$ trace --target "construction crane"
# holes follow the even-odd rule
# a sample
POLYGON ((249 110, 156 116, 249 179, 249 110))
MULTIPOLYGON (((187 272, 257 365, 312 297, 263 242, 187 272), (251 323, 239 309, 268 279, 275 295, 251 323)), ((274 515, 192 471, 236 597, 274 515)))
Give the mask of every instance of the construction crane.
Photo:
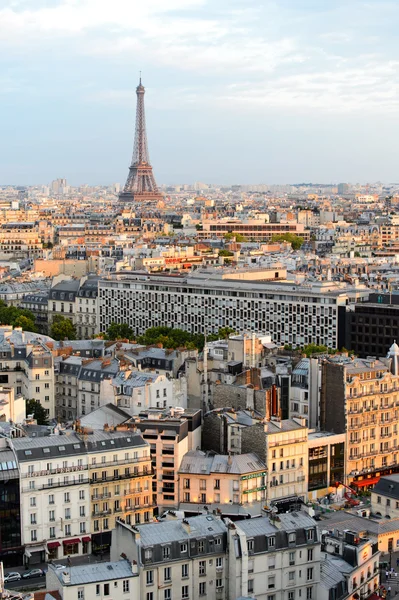
POLYGON ((347 489, 348 490, 344 495, 345 500, 346 500, 348 505, 352 507, 357 506, 361 503, 360 502, 357 498, 357 494, 355 490, 347 485, 340 481, 336 481, 335 483, 335 487, 337 488, 341 485, 347 489))

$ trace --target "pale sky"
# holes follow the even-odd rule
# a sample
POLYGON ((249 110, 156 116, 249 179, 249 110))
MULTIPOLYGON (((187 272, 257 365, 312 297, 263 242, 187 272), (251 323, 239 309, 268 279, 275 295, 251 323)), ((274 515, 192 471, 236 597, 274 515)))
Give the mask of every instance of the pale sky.
POLYGON ((399 0, 0 0, 0 184, 44 184, 58 177, 66 177, 70 183, 109 184, 126 180, 133 146, 136 88, 140 69, 146 89, 146 110, 150 157, 158 183, 188 182, 239 183, 350 182, 399 181, 398 156, 399 120, 399 0))

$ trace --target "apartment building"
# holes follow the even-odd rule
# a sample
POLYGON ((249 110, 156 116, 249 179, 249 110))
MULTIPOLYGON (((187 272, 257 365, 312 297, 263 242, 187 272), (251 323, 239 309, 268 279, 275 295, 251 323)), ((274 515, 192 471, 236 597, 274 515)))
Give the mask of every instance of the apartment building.
POLYGON ((39 230, 38 224, 34 222, 7 222, 0 224, 0 258, 9 260, 10 258, 17 259, 29 258, 42 256, 43 251, 42 246, 42 241, 39 230))
MULTIPOLYGON (((399 519, 399 474, 398 474, 381 477, 374 487, 371 492, 371 512, 381 517, 387 517, 391 519, 399 519)), ((391 543, 389 551, 396 551, 399 546, 399 540, 394 547, 393 537, 391 543)))
POLYGON ((273 516, 228 523, 229 569, 229 600, 235 600, 241 597, 254 597, 260 600, 294 600, 298 599, 319 600, 320 572, 320 540, 315 521, 304 512, 293 512, 273 516))
POLYGON ((298 418, 282 420, 273 417, 273 420, 241 429, 241 446, 243 452, 255 452, 260 459, 267 465, 268 481, 265 497, 266 504, 272 504, 282 509, 288 510, 298 499, 305 500, 307 496, 308 464, 308 428, 304 425, 304 420, 298 418))
POLYGON ((329 600, 333 597, 346 599, 355 598, 369 598, 374 592, 378 592, 380 585, 380 576, 379 563, 380 553, 378 549, 378 544, 368 537, 351 530, 343 530, 339 527, 332 530, 322 532, 321 539, 322 554, 321 559, 321 582, 318 599, 329 600), (331 585, 334 580, 335 584, 331 585))
POLYGON ((199 450, 192 450, 185 454, 179 468, 179 509, 192 516, 203 510, 204 505, 210 510, 226 516, 259 516, 265 503, 267 480, 266 465, 254 454, 244 454, 232 456, 208 454, 199 450))
POLYGON ((79 338, 90 338, 99 332, 97 315, 98 277, 89 277, 73 278, 69 276, 61 274, 53 278, 48 300, 48 323, 50 328, 55 315, 61 316, 65 318, 69 318, 75 326, 79 338))
POLYGON ((346 437, 345 445, 346 485, 355 485, 359 488, 367 488, 376 483, 381 475, 389 475, 399 470, 398 440, 399 390, 399 348, 395 343, 391 349, 389 359, 377 359, 371 356, 367 359, 351 358, 341 355, 326 360, 322 367, 321 411, 321 429, 337 433, 345 433, 346 437))
POLYGON ((22 395, 24 399, 33 399, 41 403, 49 418, 54 418, 55 414, 53 357, 50 348, 34 334, 23 332, 21 328, 14 329, 10 326, 0 328, 0 385, 12 387, 16 398, 22 395))
POLYGON ((13 453, 6 445, 6 441, 3 437, 0 441, 0 496, 1 500, 0 507, 0 559, 4 567, 11 567, 18 566, 22 564, 24 550, 21 541, 21 512, 19 475, 17 462, 13 453))
POLYGON ((113 389, 112 380, 118 375, 120 367, 119 360, 115 359, 106 358, 102 359, 87 359, 82 361, 81 367, 77 379, 78 386, 77 401, 77 415, 79 416, 87 414, 99 407, 113 400, 113 389))
POLYGON ((46 575, 46 589, 59 593, 62 600, 89 600, 93 598, 104 599, 112 597, 123 598, 123 600, 137 600, 139 596, 139 579, 137 566, 124 559, 119 561, 75 566, 70 566, 64 570, 57 570, 54 565, 49 565, 46 575))
POLYGON ((177 406, 185 408, 187 405, 187 388, 185 378, 173 379, 163 374, 149 373, 138 371, 132 371, 128 370, 119 372, 112 381, 115 404, 133 416, 138 414, 143 410, 153 409, 170 408, 177 406))
POLYGON ((204 415, 203 420, 202 439, 201 448, 206 451, 212 451, 221 454, 242 454, 242 440, 241 436, 242 430, 246 427, 251 427, 262 422, 265 417, 260 413, 258 413, 252 409, 242 410, 236 410, 232 408, 219 408, 208 412, 204 415))
POLYGON ((99 333, 97 316, 98 312, 97 304, 98 292, 98 277, 90 277, 83 281, 79 288, 75 301, 76 325, 77 337, 80 339, 85 339, 90 338, 99 333))
POLYGON ((32 312, 35 318, 35 325, 39 333, 48 335, 48 292, 36 292, 38 293, 25 294, 22 300, 19 304, 19 308, 28 310, 32 312))
POLYGON ((170 600, 175 597, 184 600, 196 600, 203 597, 212 600, 223 600, 227 599, 226 527, 222 520, 213 515, 208 514, 191 518, 166 520, 153 524, 135 527, 118 520, 113 535, 111 550, 111 560, 115 560, 122 555, 137 563, 139 571, 140 587, 140 598, 147 600, 170 600))
POLYGON ((289 223, 270 223, 260 219, 248 219, 243 221, 236 219, 226 219, 218 220, 215 219, 211 220, 202 220, 202 229, 197 232, 199 239, 223 238, 227 234, 231 233, 236 234, 240 234, 253 241, 271 241, 274 235, 282 235, 289 233, 303 237, 306 241, 310 239, 310 232, 306 230, 303 224, 293 222, 289 223))
POLYGON ((21 438, 7 441, 15 455, 20 473, 21 529, 21 543, 25 548, 24 559, 25 565, 34 565, 50 559, 61 558, 69 555, 89 553, 91 548, 89 478, 87 453, 83 441, 74 432, 68 435, 32 438, 21 438))
POLYGON ((320 397, 321 375, 321 366, 320 361, 316 358, 302 358, 298 364, 293 368, 291 378, 289 390, 289 415, 291 418, 296 417, 304 418, 306 425, 310 428, 317 428, 319 424, 319 411, 320 397))
POLYGON ((21 395, 15 397, 15 392, 14 387, 0 386, 0 422, 11 422, 17 424, 22 424, 26 417, 26 403, 25 398, 21 395))
POLYGON ((56 415, 58 420, 63 422, 68 421, 72 421, 78 418, 78 400, 79 376, 82 364, 84 359, 79 356, 69 356, 55 362, 55 386, 56 396, 55 400, 56 408, 56 415))
POLYGON ((132 431, 123 432, 95 431, 90 435, 83 433, 88 460, 90 491, 90 526, 92 534, 92 547, 94 551, 101 551, 108 548, 111 542, 111 531, 115 526, 118 517, 123 518, 126 523, 138 524, 152 522, 156 503, 153 499, 152 492, 152 478, 153 474, 149 443, 143 440, 142 436, 132 431))
POLYGON ((115 275, 99 282, 99 331, 105 331, 112 322, 127 323, 140 335, 150 327, 161 325, 179 328, 195 333, 217 333, 220 327, 232 326, 240 333, 251 331, 269 334, 274 342, 281 345, 288 344, 299 346, 311 343, 322 344, 334 348, 338 347, 338 307, 368 297, 368 291, 342 287, 337 288, 334 282, 318 282, 306 287, 283 281, 267 281, 268 273, 263 270, 220 271, 213 269, 199 269, 185 276, 145 274, 115 275))
POLYGON ((155 471, 152 490, 154 503, 158 505, 159 510, 177 509, 179 502, 179 468, 185 454, 200 447, 201 441, 201 411, 178 408, 173 408, 169 410, 153 410, 143 411, 129 421, 129 426, 136 428, 150 445, 152 464, 155 471))

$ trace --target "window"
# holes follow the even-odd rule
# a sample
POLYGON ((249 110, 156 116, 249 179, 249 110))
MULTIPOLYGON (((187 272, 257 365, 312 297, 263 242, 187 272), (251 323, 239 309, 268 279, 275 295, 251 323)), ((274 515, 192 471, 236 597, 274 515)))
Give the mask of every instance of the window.
POLYGON ((99 596, 100 594, 100 585, 98 584, 96 584, 96 596, 99 596))
POLYGON ((288 600, 295 600, 295 591, 289 591, 288 594, 288 600))
POLYGON ((214 483, 214 488, 219 490, 220 488, 220 479, 216 479, 214 483))
POLYGON ((69 492, 65 492, 64 495, 64 501, 65 503, 69 503, 70 501, 70 494, 69 492))
POLYGON ((153 592, 147 592, 146 596, 146 600, 153 600, 153 592))
POLYGON ((275 587, 275 576, 273 575, 268 577, 268 589, 274 589, 275 587))
POLYGON ((85 522, 81 522, 80 525, 80 532, 81 534, 86 533, 86 524, 85 522))
POLYGON ((80 505, 79 510, 80 517, 85 517, 85 506, 81 506, 80 505))
POLYGON ((252 539, 248 540, 247 541, 247 546, 248 552, 253 552, 254 550, 254 540, 252 539))
POLYGON ((206 575, 206 561, 199 561, 199 575, 202 576, 206 575))
POLYGON ((275 568, 275 556, 272 556, 268 558, 268 569, 270 570, 274 570, 275 568))
POLYGON ((170 546, 164 546, 162 550, 163 550, 162 555, 163 555, 163 559, 168 559, 170 556, 170 546))
POLYGON ((185 600, 189 598, 189 586, 187 585, 183 586, 182 587, 182 599, 185 600))
POLYGON ((128 593, 130 589, 129 580, 123 580, 123 591, 124 593, 128 593))
POLYGON ((274 548, 275 546, 275 538, 276 537, 272 536, 268 538, 268 548, 274 548))
POLYGON ((35 530, 31 530, 31 540, 32 542, 37 541, 37 531, 35 530))
POLYGON ((307 569, 307 581, 309 581, 313 580, 313 567, 307 569))
POLYGON ((311 587, 307 587, 306 590, 306 600, 312 600, 313 598, 313 588, 311 587))
POLYGON ((188 577, 189 575, 189 565, 187 564, 183 564, 182 567, 182 578, 188 577))
POLYGON ((204 551, 204 541, 202 540, 201 539, 198 543, 198 551, 199 553, 203 553, 204 551))
POLYGON ((103 529, 106 530, 109 528, 108 518, 104 518, 106 519, 103 519, 103 529))
POLYGON ((202 596, 206 595, 206 582, 200 582, 199 585, 199 595, 202 596))
POLYGON ((290 544, 295 544, 296 540, 296 533, 289 533, 288 538, 289 545, 290 544))
POLYGON ((307 556, 307 560, 308 562, 312 562, 313 560, 313 549, 308 549, 307 556))
POLYGON ((49 521, 55 521, 55 512, 54 510, 50 510, 49 513, 49 521))
POLYGON ((71 534, 71 524, 70 526, 69 524, 65 526, 65 536, 70 536, 71 534))
POLYGON ((252 579, 248 579, 248 593, 253 593, 254 589, 254 580, 252 579))
POLYGON ((94 520, 93 527, 94 525, 94 531, 97 532, 98 532, 100 528, 99 527, 99 520, 94 520))
POLYGON ((314 538, 314 531, 313 529, 309 529, 308 531, 307 529, 306 536, 307 534, 307 539, 308 541, 312 541, 314 538))
POLYGON ((49 530, 49 537, 51 538, 55 538, 55 527, 50 527, 49 530))
POLYGON ((381 504, 381 496, 377 496, 377 503, 380 504, 381 504))
POLYGON ((164 590, 164 600, 171 600, 171 588, 168 588, 164 590))
POLYGON ((109 583, 105 583, 107 584, 104 584, 104 596, 109 596, 110 592, 110 588, 109 583))
POLYGON ((36 392, 36 393, 40 393, 40 386, 38 386, 35 388, 36 392))
POLYGON ((70 508, 66 508, 65 511, 65 519, 71 519, 71 510, 70 508))
POLYGON ((54 495, 52 494, 51 493, 48 497, 49 504, 53 504, 55 503, 54 499, 54 495))
POLYGON ((390 499, 387 498, 386 501, 386 506, 389 507, 390 507, 391 504, 390 499))
POLYGON ((77 594, 78 600, 84 600, 84 588, 78 588, 78 596, 77 594))
MULTIPOLYGON (((289 555, 289 564, 290 566, 295 565, 295 552, 290 552, 289 555)), ((309 557, 308 560, 309 562, 309 557)))
POLYGON ((36 497, 31 497, 30 500, 30 506, 32 507, 36 507, 36 497))
POLYGON ((146 572, 146 584, 149 585, 153 585, 153 573, 155 573, 151 570, 150 570, 146 572))
POLYGON ((223 557, 217 557, 216 560, 216 568, 218 569, 223 568, 223 557))
POLYGON ((168 567, 164 569, 164 581, 170 581, 171 579, 171 567, 168 567))
POLYGON ((291 582, 295 580, 295 571, 290 571, 288 574, 288 578, 291 582))

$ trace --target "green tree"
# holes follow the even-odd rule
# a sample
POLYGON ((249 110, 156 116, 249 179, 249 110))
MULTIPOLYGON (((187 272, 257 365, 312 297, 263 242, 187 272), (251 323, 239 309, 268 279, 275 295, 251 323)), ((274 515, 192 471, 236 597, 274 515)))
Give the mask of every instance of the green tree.
POLYGON ((235 239, 235 241, 239 243, 248 241, 248 238, 239 233, 231 232, 224 234, 224 239, 228 241, 231 241, 234 237, 235 239))
POLYGON ((229 257, 234 256, 234 253, 225 249, 223 249, 219 251, 219 256, 225 257, 229 257))
POLYGON ((129 340, 135 338, 134 333, 132 328, 128 324, 124 323, 120 323, 112 322, 108 328, 105 335, 106 339, 110 340, 127 339, 129 340))
POLYGON ((60 315, 55 315, 51 326, 50 333, 51 337, 56 340, 65 340, 63 339, 76 340, 76 329, 72 322, 67 318, 60 315))
POLYGON ((230 335, 236 334, 237 332, 233 328, 229 327, 225 327, 223 328, 219 328, 218 335, 218 339, 228 339, 230 335))
POLYGON ((14 323, 14 327, 20 327, 25 331, 33 332, 37 332, 37 330, 33 320, 24 315, 19 315, 21 316, 17 317, 14 323))
POLYGON ((276 234, 272 236, 272 242, 276 242, 285 241, 292 244, 291 245, 293 250, 299 250, 302 246, 304 242, 304 238, 288 232, 287 233, 281 234, 276 234))
POLYGON ((39 401, 34 399, 26 400, 26 416, 31 415, 37 420, 38 425, 48 425, 48 419, 46 411, 39 401))
POLYGON ((0 324, 9 325, 14 327, 23 326, 24 329, 32 331, 35 331, 34 325, 35 319, 34 315, 31 311, 14 306, 7 306, 3 300, 0 300, 0 324), (19 324, 19 317, 26 317, 32 323, 26 323, 30 328, 33 323, 33 329, 29 329, 24 326, 19 324))

